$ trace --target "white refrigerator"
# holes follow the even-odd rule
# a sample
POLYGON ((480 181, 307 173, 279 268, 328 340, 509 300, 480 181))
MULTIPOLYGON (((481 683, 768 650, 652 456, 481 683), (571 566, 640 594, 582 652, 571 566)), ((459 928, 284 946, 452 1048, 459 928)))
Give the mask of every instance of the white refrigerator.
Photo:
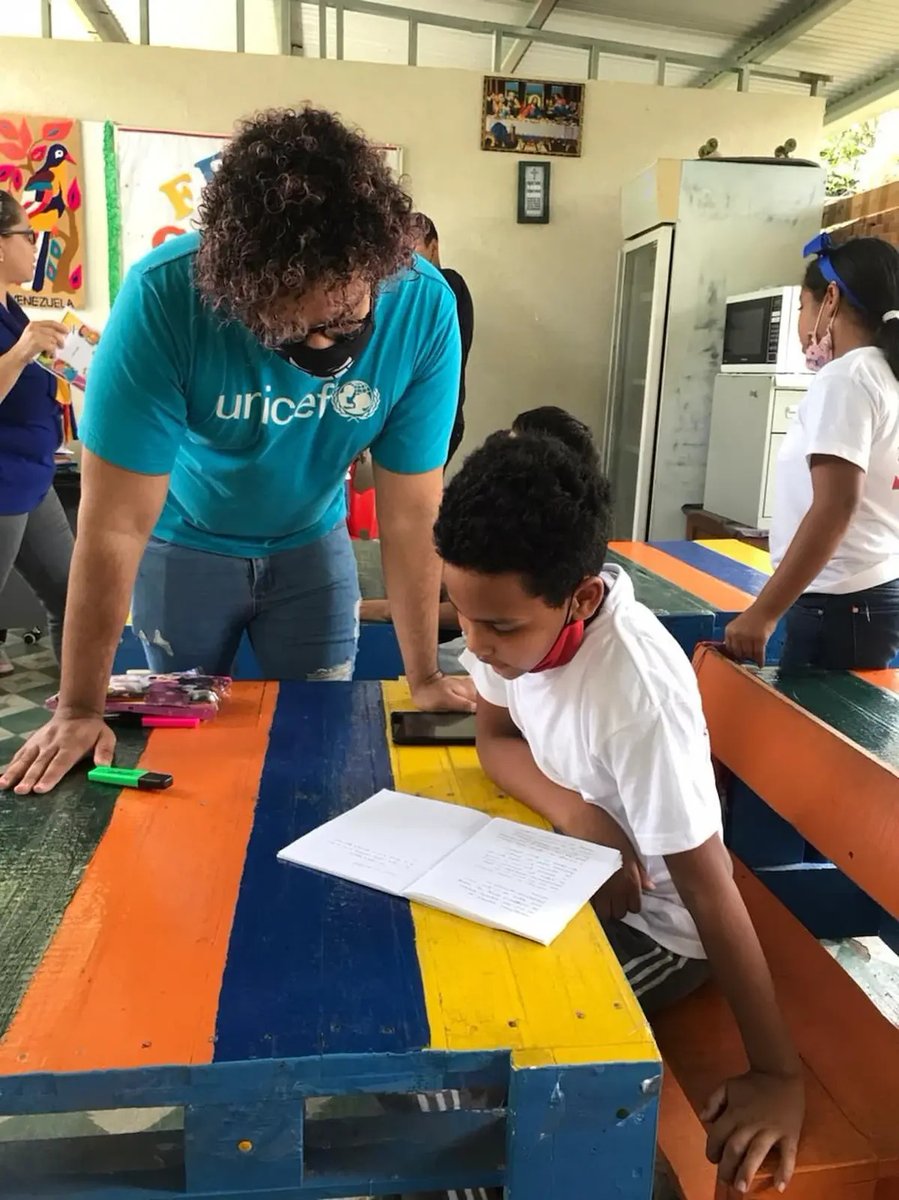
POLYGON ((801 280, 803 246, 819 230, 824 196, 824 173, 819 167, 705 159, 693 161, 661 160, 621 191, 621 217, 624 242, 620 257, 603 444, 605 468, 612 483, 615 506, 613 536, 618 539, 664 540, 684 537, 683 505, 703 503, 714 381, 720 368, 726 296, 801 280))

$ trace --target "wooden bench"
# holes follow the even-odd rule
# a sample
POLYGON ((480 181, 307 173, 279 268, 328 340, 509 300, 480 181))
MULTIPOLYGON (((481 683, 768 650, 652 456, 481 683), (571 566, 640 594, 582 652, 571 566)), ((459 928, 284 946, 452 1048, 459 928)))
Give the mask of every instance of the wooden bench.
MULTIPOLYGON (((781 1005, 806 1069, 807 1119, 795 1178, 787 1193, 791 1200, 897 1200, 899 1196, 899 1034, 829 954, 748 869, 736 863, 736 877, 771 967, 781 1005)), ((746 1069, 740 1036, 724 1000, 715 985, 709 985, 656 1020, 655 1031, 665 1064, 660 1117, 660 1147, 684 1200, 722 1200, 739 1195, 732 1189, 716 1185, 716 1170, 705 1158, 705 1131, 696 1114, 719 1082, 746 1069)), ((776 1196, 767 1167, 752 1194, 776 1196)))
MULTIPOLYGON (((808 1111, 796 1176, 787 1194, 798 1200, 899 1200, 899 1034, 816 939, 814 906, 826 894, 821 887, 843 874, 877 911, 892 920, 899 911, 899 843, 890 835, 899 820, 899 785, 890 737, 882 738, 886 697, 874 694, 867 722, 841 720, 840 696, 852 717, 868 684, 848 676, 784 679, 740 667, 705 647, 697 654, 696 665, 715 757, 736 775, 729 793, 742 811, 739 842, 761 854, 752 871, 737 860, 734 873, 769 961, 781 1005, 805 1067, 808 1111), (827 863, 802 861, 807 838, 828 855, 827 863), (802 704, 823 688, 828 698, 822 710, 832 722, 802 704), (771 891, 799 898, 802 923, 771 891), (793 878, 789 889, 783 889, 784 867, 793 878)), ((720 992, 711 984, 657 1021, 656 1033, 666 1066, 660 1117, 660 1146, 682 1196, 689 1200, 725 1199, 738 1194, 716 1182, 716 1169, 705 1160, 705 1131, 696 1115, 717 1083, 747 1067, 738 1031, 720 992)), ((770 1171, 759 1179, 753 1194, 774 1196, 770 1171)), ((868 681, 884 689, 895 685, 893 678, 868 681)))

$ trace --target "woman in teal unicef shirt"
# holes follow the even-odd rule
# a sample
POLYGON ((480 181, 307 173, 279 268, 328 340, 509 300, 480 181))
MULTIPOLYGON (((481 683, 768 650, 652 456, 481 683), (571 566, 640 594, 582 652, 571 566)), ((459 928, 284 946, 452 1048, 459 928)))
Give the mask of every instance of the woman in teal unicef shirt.
POLYGON ((353 673, 358 621, 358 582, 345 522, 345 474, 354 457, 370 446, 374 463, 384 568, 395 625, 414 699, 423 708, 473 708, 470 682, 442 676, 436 658, 440 568, 431 539, 458 396, 460 341, 453 294, 436 270, 411 252, 416 234, 409 198, 391 176, 378 150, 325 111, 268 111, 245 123, 228 147, 200 205, 200 231, 167 241, 130 270, 92 365, 80 435, 84 444, 82 499, 70 590, 59 710, 6 767, 0 785, 46 792, 84 755, 110 762, 115 738, 101 719, 108 677, 133 590, 133 621, 152 669, 229 672, 241 636, 247 632, 266 678, 343 680, 353 673))

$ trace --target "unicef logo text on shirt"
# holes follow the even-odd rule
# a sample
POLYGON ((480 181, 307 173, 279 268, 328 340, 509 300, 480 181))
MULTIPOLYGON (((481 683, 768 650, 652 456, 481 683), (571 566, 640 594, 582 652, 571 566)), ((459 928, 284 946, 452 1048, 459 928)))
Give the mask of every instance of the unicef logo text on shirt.
POLYGON ((284 396, 272 396, 271 385, 266 385, 263 391, 237 393, 230 397, 220 394, 216 406, 216 414, 220 419, 233 420, 256 421, 263 425, 273 424, 283 426, 295 419, 304 420, 316 416, 319 420, 323 417, 329 403, 337 414, 350 421, 368 420, 377 412, 381 399, 379 390, 360 380, 333 380, 325 383, 319 392, 309 393, 299 400, 284 396))

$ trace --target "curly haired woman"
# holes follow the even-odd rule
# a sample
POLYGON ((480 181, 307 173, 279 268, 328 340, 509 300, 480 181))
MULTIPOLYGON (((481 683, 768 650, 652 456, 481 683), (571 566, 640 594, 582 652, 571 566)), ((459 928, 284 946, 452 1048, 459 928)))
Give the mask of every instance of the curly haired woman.
POLYGON ((442 677, 436 659, 440 567, 431 540, 458 394, 460 346, 453 294, 435 269, 411 253, 416 233, 409 197, 392 178, 378 150, 328 112, 310 109, 267 111, 243 123, 202 198, 200 231, 165 242, 130 270, 93 364, 81 429, 84 444, 83 493, 68 605, 60 705, 49 724, 30 738, 0 780, 20 793, 49 790, 82 756, 109 763, 115 738, 101 718, 108 676, 133 589, 133 620, 151 667, 227 673, 246 631, 267 678, 344 679, 351 677, 356 648, 358 584, 344 519, 346 470, 361 449, 372 447, 385 574, 405 665, 416 703, 427 708, 473 708, 469 682, 442 677))

